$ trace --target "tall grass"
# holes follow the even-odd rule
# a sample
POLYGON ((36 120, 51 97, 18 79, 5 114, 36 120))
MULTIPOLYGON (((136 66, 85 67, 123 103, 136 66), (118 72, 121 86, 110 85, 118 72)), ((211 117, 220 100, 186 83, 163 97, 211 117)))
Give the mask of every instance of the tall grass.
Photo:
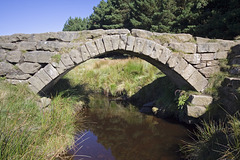
POLYGON ((53 100, 51 104, 48 108, 44 110, 40 109, 36 103, 39 99, 39 97, 28 90, 26 86, 22 85, 16 85, 18 86, 11 85, 0 80, 0 150, 0 159, 12 159, 16 160, 23 159, 53 159, 63 152, 67 146, 73 144, 74 124, 75 120, 74 116, 74 109, 72 104, 68 102, 72 100, 69 98, 67 99, 60 94, 56 96, 53 100))
POLYGON ((148 84, 159 77, 163 75, 157 68, 143 60, 136 58, 132 58, 121 60, 123 59, 110 59, 104 58, 106 59, 92 59, 77 67, 68 73, 65 77, 70 80, 72 85, 81 84, 86 84, 87 88, 95 92, 102 93, 106 95, 115 96, 119 96, 124 95, 131 96, 141 89, 144 86, 148 84))

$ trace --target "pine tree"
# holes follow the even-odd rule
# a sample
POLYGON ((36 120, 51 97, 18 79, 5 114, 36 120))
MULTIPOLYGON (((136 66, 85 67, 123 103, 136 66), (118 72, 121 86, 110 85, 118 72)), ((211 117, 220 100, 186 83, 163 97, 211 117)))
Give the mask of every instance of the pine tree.
POLYGON ((63 31, 80 31, 89 29, 89 19, 87 18, 83 18, 83 19, 79 17, 75 17, 75 18, 70 17, 66 22, 64 25, 63 31))

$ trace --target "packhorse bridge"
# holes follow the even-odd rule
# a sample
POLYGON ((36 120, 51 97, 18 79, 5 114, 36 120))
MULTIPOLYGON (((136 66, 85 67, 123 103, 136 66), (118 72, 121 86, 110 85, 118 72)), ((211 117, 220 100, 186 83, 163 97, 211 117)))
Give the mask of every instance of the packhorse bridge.
POLYGON ((139 57, 149 62, 158 68, 164 73, 178 86, 187 86, 201 93, 208 85, 208 80, 211 75, 219 71, 219 60, 226 58, 232 46, 236 46, 239 42, 223 40, 213 40, 205 38, 195 37, 189 34, 176 34, 158 33, 135 29, 130 31, 126 29, 100 30, 91 30, 75 32, 51 32, 39 34, 16 34, 8 36, 0 36, 0 76, 5 77, 7 81, 14 84, 19 83, 27 83, 32 91, 36 93, 40 93, 51 87, 64 75, 76 66, 94 57, 115 51, 124 53, 139 57))

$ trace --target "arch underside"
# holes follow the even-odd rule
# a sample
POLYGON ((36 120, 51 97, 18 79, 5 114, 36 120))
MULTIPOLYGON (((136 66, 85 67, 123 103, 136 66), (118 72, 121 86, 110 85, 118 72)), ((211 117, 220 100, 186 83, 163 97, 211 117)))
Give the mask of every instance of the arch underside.
POLYGON ((48 64, 29 79, 29 85, 32 90, 37 93, 43 92, 50 88, 64 75, 75 67, 84 62, 92 58, 102 55, 106 54, 110 54, 113 52, 118 52, 138 57, 150 63, 155 66, 159 69, 171 79, 173 83, 180 87, 188 87, 196 90, 200 92, 204 90, 208 83, 207 79, 196 69, 177 53, 174 53, 166 47, 163 46, 151 40, 146 39, 142 38, 124 35, 113 35, 109 36, 104 36, 104 37, 86 42, 80 46, 73 48, 70 52, 61 54, 61 60, 58 62, 52 62, 48 64))

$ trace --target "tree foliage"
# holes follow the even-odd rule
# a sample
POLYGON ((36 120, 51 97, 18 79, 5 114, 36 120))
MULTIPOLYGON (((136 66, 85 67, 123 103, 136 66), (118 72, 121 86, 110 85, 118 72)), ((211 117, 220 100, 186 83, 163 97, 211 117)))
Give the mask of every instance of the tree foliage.
POLYGON ((90 18, 83 19, 79 18, 74 19, 70 17, 64 26, 64 30, 102 29, 116 29, 125 28, 129 29, 136 28, 159 32, 185 33, 189 33, 203 37, 216 38, 233 39, 235 36, 240 35, 240 0, 106 0, 102 0, 99 5, 93 8, 94 12, 90 16, 90 18))

